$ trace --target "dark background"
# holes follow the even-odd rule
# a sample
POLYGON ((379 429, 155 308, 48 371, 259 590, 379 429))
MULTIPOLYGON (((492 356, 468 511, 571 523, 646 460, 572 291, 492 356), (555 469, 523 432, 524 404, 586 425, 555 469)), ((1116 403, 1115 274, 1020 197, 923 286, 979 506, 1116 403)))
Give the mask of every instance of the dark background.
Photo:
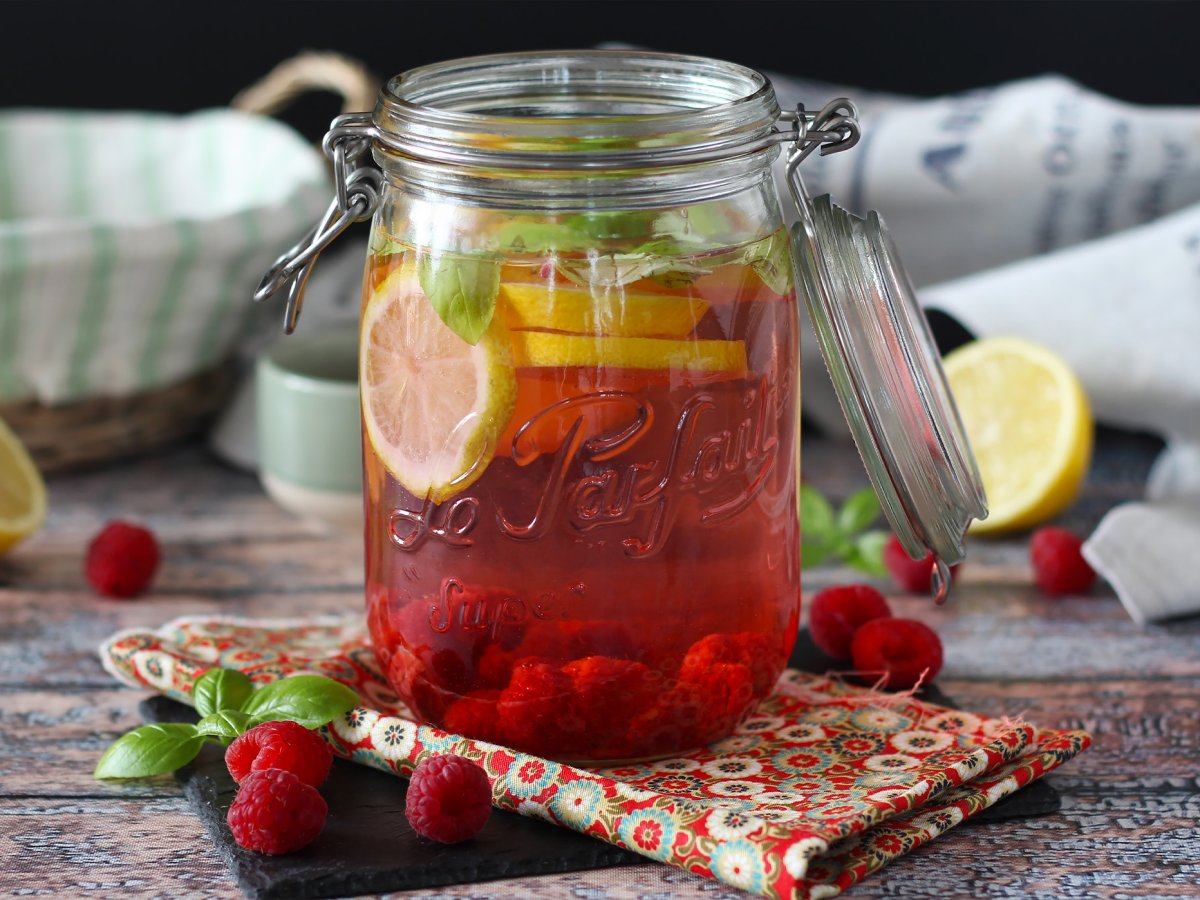
MULTIPOLYGON (((1133 102, 1200 105, 1200 79, 1195 42, 1200 30, 1200 4, 1183 0, 1077 0, 942 2, 844 0, 833 2, 726 0, 722 2, 643 2, 590 0, 462 2, 454 0, 294 0, 290 2, 65 2, 53 0, 0 0, 0 105, 181 111, 224 104, 280 61, 305 48, 337 50, 361 59, 378 75, 387 76, 413 66, 456 56, 521 49, 587 47, 608 39, 718 57, 766 69, 864 87, 914 94, 939 94, 1052 71, 1065 74, 1101 92, 1133 102)), ((315 137, 337 109, 332 97, 307 97, 285 117, 315 137)))

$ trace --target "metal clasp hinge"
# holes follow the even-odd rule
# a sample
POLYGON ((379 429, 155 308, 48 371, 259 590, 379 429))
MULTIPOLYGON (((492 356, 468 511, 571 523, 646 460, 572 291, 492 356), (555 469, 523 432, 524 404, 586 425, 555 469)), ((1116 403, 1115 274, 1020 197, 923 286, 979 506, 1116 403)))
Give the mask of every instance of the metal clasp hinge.
POLYGON ((360 160, 369 150, 375 132, 370 113, 351 113, 335 117, 322 143, 323 152, 333 163, 335 197, 316 226, 294 246, 279 257, 263 277, 253 295, 255 302, 262 302, 287 287, 284 327, 286 335, 294 332, 302 308, 304 289, 318 256, 353 223, 370 218, 378 206, 382 190, 383 177, 379 169, 360 160))
POLYGON ((800 216, 807 221, 812 219, 811 200, 799 171, 800 164, 817 149, 822 156, 852 148, 860 141, 861 131, 856 105, 847 98, 837 98, 827 103, 816 113, 806 111, 803 103, 798 103, 794 111, 783 112, 779 119, 793 123, 793 131, 786 136, 793 143, 786 158, 786 181, 800 216))

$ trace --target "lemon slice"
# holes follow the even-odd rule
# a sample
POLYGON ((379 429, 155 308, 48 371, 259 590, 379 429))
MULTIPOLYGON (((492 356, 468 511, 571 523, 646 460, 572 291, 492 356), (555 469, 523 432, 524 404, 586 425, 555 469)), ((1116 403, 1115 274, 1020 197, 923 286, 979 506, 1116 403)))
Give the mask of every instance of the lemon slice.
POLYGON ((45 520, 47 505, 46 489, 40 474, 22 443, 4 422, 0 419, 0 555, 22 540, 37 531, 45 520))
POLYGON ((693 341, 630 337, 607 337, 555 334, 536 332, 515 332, 512 337, 514 361, 518 367, 590 367, 683 370, 697 372, 718 372, 743 373, 747 366, 745 347, 742 341, 699 340, 693 341))
POLYGON ((468 344, 441 321, 410 268, 397 270, 380 285, 363 310, 360 385, 365 427, 372 449, 396 480, 415 496, 439 503, 459 493, 480 477, 493 457, 497 439, 507 424, 515 404, 516 384, 506 327, 497 315, 476 345, 468 344))
POLYGON ((677 296, 628 293, 618 291, 593 293, 580 287, 523 283, 507 283, 500 286, 499 305, 511 329, 544 329, 581 334, 597 334, 634 337, 649 336, 681 337, 689 334, 708 311, 709 305, 703 300, 677 296))
POLYGON ((1042 346, 1018 338, 990 338, 969 343, 947 355, 943 364, 980 470, 990 510, 989 517, 970 526, 973 533, 1003 532, 1032 527, 1056 516, 1074 501, 1086 475, 1091 457, 1093 422, 1088 400, 1081 383, 1065 361, 1042 346))

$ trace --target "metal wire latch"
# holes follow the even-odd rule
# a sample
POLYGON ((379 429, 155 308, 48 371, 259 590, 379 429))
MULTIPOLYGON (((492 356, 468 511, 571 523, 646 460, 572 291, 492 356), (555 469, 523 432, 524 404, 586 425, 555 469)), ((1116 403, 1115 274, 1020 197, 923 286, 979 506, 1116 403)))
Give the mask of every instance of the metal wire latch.
POLYGON ((382 172, 372 165, 360 162, 361 157, 368 152, 374 131, 370 113, 352 113, 337 117, 322 143, 323 151, 333 164, 335 196, 318 224, 294 246, 279 257, 263 277, 253 295, 255 302, 266 300, 287 286, 284 328, 286 335, 294 332, 301 311, 305 286, 318 256, 353 223, 372 217, 377 207, 382 193, 382 172))

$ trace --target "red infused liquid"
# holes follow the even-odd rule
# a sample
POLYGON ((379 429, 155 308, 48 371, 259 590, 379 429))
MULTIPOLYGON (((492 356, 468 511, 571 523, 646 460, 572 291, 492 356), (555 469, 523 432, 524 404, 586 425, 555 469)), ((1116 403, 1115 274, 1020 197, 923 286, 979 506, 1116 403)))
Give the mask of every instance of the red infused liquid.
MULTIPOLYGON (((367 501, 367 597, 370 634, 388 679, 419 718, 440 728, 552 758, 592 763, 657 758, 713 742, 729 734, 774 684, 790 652, 799 621, 800 581, 797 485, 798 356, 795 293, 772 291, 748 263, 721 265, 680 285, 649 279, 621 286, 631 311, 658 298, 698 300, 695 325, 662 338, 596 334, 594 357, 555 365, 561 331, 509 315, 517 386, 511 416, 482 475, 460 492, 437 504, 406 491, 364 436, 367 501), (537 360, 523 343, 531 330, 549 339, 537 360)), ((553 290, 557 274, 545 264, 506 263, 502 281, 553 290)), ((372 262, 366 296, 402 261, 397 254, 372 262)), ((578 320, 554 316, 546 326, 578 320)))

